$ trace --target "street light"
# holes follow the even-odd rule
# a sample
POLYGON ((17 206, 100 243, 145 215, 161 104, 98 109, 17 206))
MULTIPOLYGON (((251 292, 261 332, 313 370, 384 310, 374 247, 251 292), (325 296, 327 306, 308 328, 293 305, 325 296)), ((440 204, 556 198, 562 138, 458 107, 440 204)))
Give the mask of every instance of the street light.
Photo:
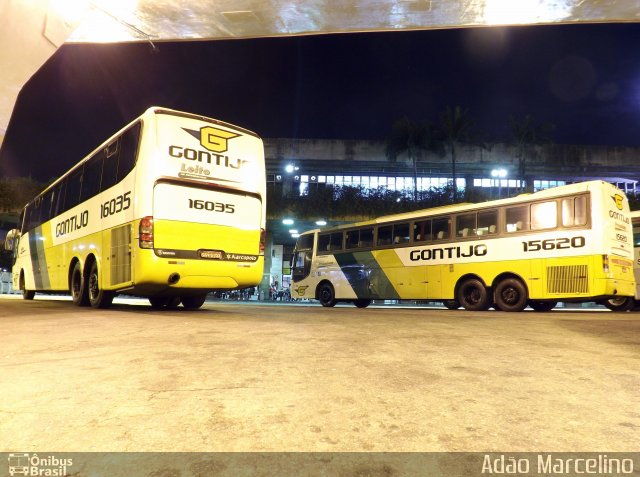
POLYGON ((507 170, 503 168, 497 168, 499 169, 495 169, 491 170, 491 175, 494 179, 493 180, 493 185, 495 188, 495 181, 497 177, 498 179, 498 198, 501 198, 501 180, 507 177, 507 170))

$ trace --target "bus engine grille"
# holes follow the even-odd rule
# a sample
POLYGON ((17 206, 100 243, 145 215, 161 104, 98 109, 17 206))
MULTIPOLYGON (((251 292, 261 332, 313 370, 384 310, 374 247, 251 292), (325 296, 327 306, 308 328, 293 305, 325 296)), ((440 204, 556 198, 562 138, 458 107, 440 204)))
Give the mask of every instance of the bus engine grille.
POLYGON ((587 265, 571 265, 569 266, 553 266, 547 267, 547 292, 554 294, 586 294, 589 290, 588 269, 587 265))

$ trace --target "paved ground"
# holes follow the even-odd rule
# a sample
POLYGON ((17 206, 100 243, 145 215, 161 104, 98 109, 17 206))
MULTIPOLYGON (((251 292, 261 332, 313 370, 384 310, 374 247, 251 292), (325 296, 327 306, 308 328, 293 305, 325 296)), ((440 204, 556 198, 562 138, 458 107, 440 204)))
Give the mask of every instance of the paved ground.
POLYGON ((180 310, 157 312, 137 301, 121 301, 108 311, 75 308, 68 300, 37 299, 29 303, 11 296, 0 298, 0 450, 11 451, 367 451, 637 451, 640 426, 640 313, 613 314, 607 311, 506 314, 497 312, 475 313, 434 309, 335 307, 210 303, 196 313, 180 310))

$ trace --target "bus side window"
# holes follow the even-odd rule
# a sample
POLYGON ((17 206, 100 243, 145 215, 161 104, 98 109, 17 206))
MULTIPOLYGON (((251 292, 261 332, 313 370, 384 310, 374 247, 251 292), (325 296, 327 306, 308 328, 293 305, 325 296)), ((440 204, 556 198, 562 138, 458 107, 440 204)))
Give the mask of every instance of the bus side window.
POLYGON ((40 223, 43 223, 49 221, 51 217, 51 208, 53 196, 53 190, 49 190, 43 197, 42 201, 40 223))
POLYGON ((442 218, 437 218, 433 220, 433 235, 434 239, 438 240, 443 239, 448 239, 450 236, 450 225, 451 219, 447 217, 440 217, 442 218))
POLYGON ((343 246, 342 239, 343 241, 343 234, 344 233, 341 232, 337 233, 333 233, 331 234, 330 245, 330 250, 342 250, 343 246))
POLYGON ((139 139, 141 127, 141 123, 137 122, 133 126, 123 133, 119 141, 118 169, 117 178, 117 183, 132 171, 135 165, 137 156, 139 139))
POLYGON ((30 220, 32 212, 32 211, 34 207, 33 203, 31 203, 26 206, 24 210, 24 214, 22 224, 22 235, 30 230, 31 230, 30 225, 30 220))
POLYGON ((359 244, 357 245, 360 247, 369 247, 373 246, 373 228, 366 228, 360 230, 359 244))
POLYGON ((404 223, 400 224, 395 224, 393 227, 393 243, 396 244, 408 243, 410 239, 409 223, 404 223))
POLYGON ((414 222, 414 229, 413 238, 414 242, 422 242, 431 240, 431 220, 423 220, 425 221, 414 222))
POLYGON ((477 235, 492 235, 497 233, 498 214, 498 210, 490 210, 486 211, 480 211, 478 214, 477 235))
POLYGON ((390 245, 392 242, 392 226, 378 226, 377 245, 382 246, 390 245))
POLYGON ((69 210, 79 204, 80 195, 82 172, 82 168, 77 168, 68 178, 67 189, 66 193, 65 204, 65 210, 69 210))
POLYGON ((104 154, 104 163, 101 187, 101 191, 106 190, 117 183, 118 171, 118 155, 117 155, 119 140, 107 145, 102 154, 104 154))
POLYGON ((456 237, 467 237, 476 235, 476 213, 466 214, 457 216, 456 221, 456 237))
POLYGON ((330 249, 330 243, 331 235, 329 234, 320 234, 318 240, 318 251, 321 252, 329 251, 330 249))
POLYGON ((346 249, 349 249, 358 248, 359 238, 359 230, 351 230, 346 232, 346 238, 345 245, 346 249))
POLYGON ((531 229, 534 230, 555 228, 557 225, 557 205, 556 201, 549 201, 547 202, 537 203, 531 204, 531 229))
POLYGON ((566 227, 586 225, 587 221, 587 199, 584 195, 582 196, 562 199, 562 225, 566 227))
POLYGON ((510 207, 506 208, 506 231, 510 233, 529 230, 529 213, 528 206, 519 206, 515 207, 510 207))
POLYGON ((63 180, 54 188, 54 192, 52 208, 52 218, 62 213, 66 210, 64 207, 64 201, 66 180, 63 180))
POLYGON ((81 202, 90 198, 96 195, 100 192, 100 184, 103 166, 103 152, 100 151, 87 161, 84 166, 84 170, 81 194, 81 202))

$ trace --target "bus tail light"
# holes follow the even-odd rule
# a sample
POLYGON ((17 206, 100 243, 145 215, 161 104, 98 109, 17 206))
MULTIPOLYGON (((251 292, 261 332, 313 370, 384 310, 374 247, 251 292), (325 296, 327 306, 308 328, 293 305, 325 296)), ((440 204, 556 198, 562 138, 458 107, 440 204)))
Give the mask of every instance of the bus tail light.
POLYGON ((139 244, 140 248, 147 249, 151 249, 154 247, 153 226, 153 216, 147 216, 142 218, 139 224, 139 244))
POLYGON ((604 254, 606 255, 602 255, 603 263, 603 269, 604 273, 609 273, 610 269, 609 268, 609 259, 608 255, 604 254))
POLYGON ((260 253, 264 253, 265 249, 266 235, 266 230, 261 228, 260 233, 260 238, 259 251, 260 253))

